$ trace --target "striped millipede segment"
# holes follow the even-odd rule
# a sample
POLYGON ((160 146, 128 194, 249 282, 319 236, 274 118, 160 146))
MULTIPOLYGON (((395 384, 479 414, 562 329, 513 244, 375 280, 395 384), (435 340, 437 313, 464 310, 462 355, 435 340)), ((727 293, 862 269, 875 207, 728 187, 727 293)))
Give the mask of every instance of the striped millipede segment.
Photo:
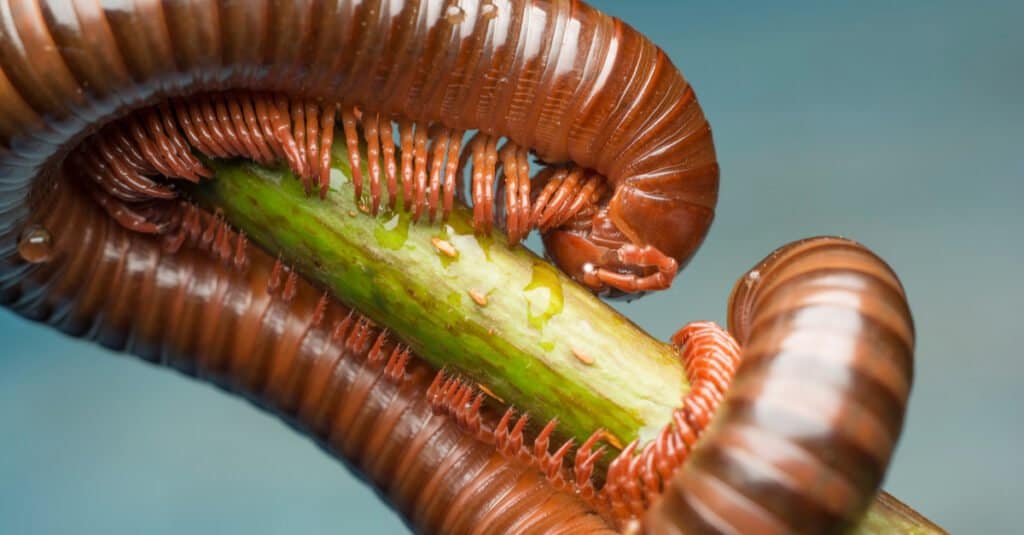
MULTIPOLYGON (((54 236, 51 262, 25 265, 20 278, 0 280, 0 302, 25 316, 63 331, 215 383, 251 399, 309 434, 363 475, 382 493, 418 533, 613 533, 606 520, 565 488, 555 485, 529 462, 517 462, 517 452, 500 451, 494 444, 466 431, 467 424, 440 412, 427 400, 435 372, 362 317, 330 299, 298 277, 283 274, 278 263, 257 248, 249 246, 240 257, 236 252, 237 237, 231 237, 222 225, 201 225, 209 230, 181 239, 170 254, 167 244, 116 225, 72 186, 60 183, 44 203, 37 221, 54 236)), ((494 418, 476 413, 477 426, 494 427, 494 418)))
POLYGON ((496 215, 514 242, 540 226, 549 255, 567 274, 605 294, 663 289, 699 247, 710 226, 717 200, 718 170, 710 129, 691 87, 662 51, 629 26, 576 0, 249 1, 201 0, 119 2, 30 0, 3 4, 0 25, 0 190, 0 253, 7 253, 30 209, 28 199, 34 183, 46 181, 74 147, 121 118, 112 139, 86 142, 95 156, 73 166, 101 185, 92 195, 122 224, 150 232, 166 231, 147 205, 139 209, 126 204, 172 193, 151 175, 167 174, 194 181, 205 176, 188 149, 219 157, 245 154, 259 161, 286 160, 310 189, 327 187, 329 145, 336 125, 343 133, 350 156, 358 158, 362 140, 373 155, 364 176, 358 165, 353 180, 358 191, 368 187, 372 210, 397 201, 399 191, 418 217, 434 218, 449 209, 458 190, 460 167, 470 174, 477 228, 488 229, 496 215), (158 154, 132 154, 131 143, 147 136, 168 141, 158 154), (529 177, 530 153, 551 167, 529 177), (476 132, 463 147, 462 135, 476 132))
POLYGON ((912 381, 914 329, 903 288, 891 268, 862 245, 842 238, 822 237, 795 242, 777 250, 738 281, 729 304, 730 328, 743 348, 743 360, 717 419, 646 518, 647 533, 816 533, 842 530, 861 516, 878 489, 899 436, 912 381))

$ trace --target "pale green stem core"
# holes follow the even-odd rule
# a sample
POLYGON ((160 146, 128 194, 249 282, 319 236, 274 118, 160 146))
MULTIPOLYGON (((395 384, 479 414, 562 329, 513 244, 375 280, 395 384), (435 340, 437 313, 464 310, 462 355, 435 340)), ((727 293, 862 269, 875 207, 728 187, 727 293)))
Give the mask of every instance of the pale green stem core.
POLYGON ((227 221, 310 280, 326 288, 340 300, 388 329, 434 367, 455 371, 471 381, 482 384, 502 400, 529 414, 532 425, 541 426, 557 416, 559 434, 581 441, 602 428, 623 444, 638 438, 649 440, 666 424, 688 389, 683 368, 673 347, 657 341, 523 246, 509 247, 501 232, 484 237, 473 233, 471 212, 460 203, 444 223, 412 222, 412 214, 400 209, 371 216, 355 198, 343 142, 335 144, 330 190, 324 200, 307 196, 300 182, 285 169, 265 169, 254 164, 231 161, 209 162, 217 176, 192 192, 199 201, 222 211, 227 221))
MULTIPOLYGON (((399 208, 372 216, 367 213, 368 193, 357 203, 344 142, 335 142, 332 157, 331 188, 324 200, 306 195, 300 182, 284 167, 270 169, 239 161, 208 161, 217 178, 187 190, 200 204, 223 213, 226 220, 268 251, 354 309, 387 328, 434 367, 451 370, 486 387, 500 399, 531 415, 533 429, 557 417, 559 435, 581 442, 602 428, 623 445, 638 438, 643 445, 665 425, 689 388, 675 348, 655 340, 563 274, 522 246, 510 247, 500 231, 485 237, 472 232, 472 212, 459 202, 446 222, 412 222, 411 214, 399 208)), ((879 498, 854 533, 942 533, 941 529, 879 498)))

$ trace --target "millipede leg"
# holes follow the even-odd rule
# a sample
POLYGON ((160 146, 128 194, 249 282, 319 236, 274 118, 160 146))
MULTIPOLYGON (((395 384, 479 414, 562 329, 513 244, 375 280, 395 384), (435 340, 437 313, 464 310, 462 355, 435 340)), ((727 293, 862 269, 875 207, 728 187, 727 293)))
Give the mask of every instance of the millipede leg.
POLYGON ((445 174, 443 189, 444 193, 443 204, 443 218, 447 219, 453 207, 455 195, 460 195, 462 184, 461 178, 462 174, 459 171, 459 161, 464 131, 458 130, 452 133, 449 141, 448 152, 446 157, 445 174))
POLYGON ((342 113, 342 120, 348 154, 350 163, 353 185, 355 189, 355 197, 358 203, 362 196, 363 178, 360 165, 359 146, 359 140, 356 128, 356 119, 351 110, 344 110, 342 113))
POLYGON ((373 215, 378 214, 381 198, 381 179, 380 156, 380 141, 379 118, 378 114, 374 113, 369 115, 363 120, 364 131, 367 147, 367 165, 369 177, 371 194, 370 210, 373 215))
POLYGON ((320 189, 320 197, 325 198, 330 185, 331 155, 333 144, 334 128, 336 117, 336 106, 332 105, 324 105, 321 114, 321 132, 322 132, 318 181, 320 189))
POLYGON ((430 137, 429 193, 427 204, 428 210, 428 219, 431 223, 435 220, 438 206, 441 201, 442 177, 445 171, 445 158, 447 154, 451 135, 451 131, 442 127, 436 127, 430 137))
POLYGON ((661 290, 669 287, 678 269, 678 264, 674 259, 665 255, 656 248, 649 246, 640 247, 630 244, 626 244, 616 251, 621 263, 627 266, 646 267, 656 267, 658 271, 653 274, 641 277, 630 273, 621 273, 602 268, 591 268, 584 273, 584 282, 593 287, 603 284, 627 292, 661 290))
POLYGON ((390 120, 385 120, 380 122, 380 135, 385 174, 387 182, 388 198, 388 209, 394 210, 398 194, 397 167, 395 157, 395 147, 393 130, 390 120))
POLYGON ((413 138, 413 181, 414 191, 412 220, 417 223, 421 216, 426 203, 426 193, 428 176, 427 163, 427 148, 429 136, 427 128, 424 124, 420 124, 415 127, 413 138))

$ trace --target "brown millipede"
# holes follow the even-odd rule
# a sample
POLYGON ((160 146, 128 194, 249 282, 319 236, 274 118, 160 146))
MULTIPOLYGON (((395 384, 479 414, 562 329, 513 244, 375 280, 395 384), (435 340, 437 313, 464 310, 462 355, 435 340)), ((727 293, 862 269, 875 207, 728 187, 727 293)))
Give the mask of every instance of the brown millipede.
POLYGON ((41 264, 13 284, 5 280, 2 302, 27 317, 49 323, 68 334, 90 338, 112 349, 131 352, 146 360, 171 367, 248 397, 300 428, 365 476, 420 533, 470 533, 480 525, 501 532, 538 530, 563 533, 612 532, 606 520, 570 493, 560 465, 537 471, 532 455, 542 449, 519 433, 497 443, 497 418, 479 403, 483 394, 454 380, 444 400, 429 387, 439 374, 362 316, 347 309, 299 277, 284 275, 279 263, 254 246, 246 248, 244 269, 236 268, 233 252, 223 257, 216 250, 230 250, 239 239, 214 218, 199 214, 175 253, 156 240, 121 228, 79 193, 77 185, 60 182, 43 203, 39 223, 56 236, 50 253, 62 261, 41 264), (458 402, 473 397, 477 405, 458 402))
MULTIPOLYGON (((221 282, 219 295, 189 297, 189 288, 165 287, 151 279, 145 307, 177 307, 166 338, 157 338, 137 351, 167 361, 200 373, 215 357, 222 322, 211 322, 194 341, 171 340, 177 331, 197 323, 203 312, 230 306, 238 322, 279 314, 302 298, 304 283, 278 262, 260 269, 244 238, 195 210, 178 208, 173 179, 199 181, 211 175, 197 155, 220 158, 243 156, 261 163, 284 161, 310 191, 327 189, 330 146, 337 120, 352 162, 355 190, 369 194, 363 205, 371 214, 401 199, 416 217, 444 217, 460 189, 456 176, 467 170, 478 230, 489 231, 496 214, 514 243, 533 227, 542 228, 550 255, 565 269, 598 292, 639 291, 667 287, 678 265, 687 262, 707 232, 717 195, 718 171, 709 129, 689 85, 660 50, 627 25, 576 1, 246 2, 185 0, 110 6, 88 2, 22 2, 10 5, 0 29, 0 165, 3 195, 0 205, 0 254, 3 259, 3 302, 36 319, 48 317, 47 306, 96 308, 107 302, 97 291, 125 276, 121 263, 44 262, 27 266, 18 249, 18 235, 59 193, 84 190, 120 225, 142 233, 162 234, 165 250, 197 250, 244 273, 266 269, 266 291, 277 299, 246 313, 239 308, 240 295, 253 307, 252 289, 231 278, 221 282), (96 282, 87 299, 60 285, 90 272, 96 282), (538 175, 530 177, 530 153, 548 164, 538 175), (200 364, 186 356, 200 349, 209 353, 200 364), (25 301, 26 284, 42 288, 25 301), (181 309, 183 299, 208 306, 181 309), (456 4, 463 13, 456 18, 445 13, 456 4)), ((302 353, 293 348, 276 357, 258 349, 278 334, 258 329, 244 347, 258 359, 238 377, 215 365, 209 375, 260 398, 275 397, 267 391, 302 353)), ((140 237, 114 232, 81 208, 76 228, 96 241, 98 250, 153 256, 140 237)), ((570 480, 606 515, 619 496, 594 489, 590 476, 601 449, 594 438, 581 446, 570 480)), ((371 341, 367 322, 348 319, 329 328, 354 354, 371 341)), ((499 450, 515 454, 526 419, 521 418, 495 430, 499 450)), ((409 358, 398 352, 381 359, 382 377, 402 384, 409 358)), ((115 347, 134 337, 131 318, 124 317, 98 337, 115 347)), ((303 323, 307 334, 329 324, 330 308, 321 298, 303 323)), ((62 220, 46 219, 47 230, 73 234, 62 220)), ((64 329, 82 336, 88 314, 64 329)), ((556 460, 537 454, 544 472, 551 474, 556 460)), ((32 257, 37 241, 21 240, 21 252, 32 257)), ((120 311, 127 309, 126 295, 110 289, 120 311)), ((455 419, 464 424, 473 418, 456 410, 455 419)), ((66 254, 83 256, 64 241, 66 254)), ((287 392, 302 390, 288 381, 287 392)))
POLYGON ((357 197, 368 188, 367 210, 376 214, 385 196, 390 207, 401 197, 415 219, 447 214, 461 189, 462 168, 468 168, 477 230, 490 231, 496 211, 514 244, 533 228, 541 228, 549 256, 569 274, 600 293, 631 293, 665 288, 696 250, 709 228, 717 198, 718 172, 710 131, 692 90, 663 52, 627 25, 575 0, 496 0, 487 3, 446 1, 282 3, 195 1, 144 3, 128 14, 75 2, 72 7, 44 2, 19 4, 11 13, 0 94, 10 111, 0 130, 5 146, 33 145, 3 159, 23 171, 10 178, 23 187, 38 165, 55 166, 70 147, 81 146, 67 161, 76 174, 90 176, 97 199, 121 224, 144 232, 165 232, 166 224, 138 207, 175 196, 172 188, 158 177, 197 181, 211 174, 191 152, 213 157, 244 156, 261 163, 284 159, 309 190, 328 188, 331 143, 336 120, 344 132, 357 197), (532 153, 547 165, 531 178, 528 157, 532 153), (455 20, 443 13, 454 6, 464 14, 455 20), (369 157, 360 164, 359 144, 367 145, 369 157), (80 138, 106 123, 99 133, 82 143, 80 138))
POLYGON ((903 289, 892 269, 862 245, 842 238, 822 237, 794 242, 775 251, 738 281, 729 304, 729 327, 743 346, 743 360, 714 425, 669 484, 662 500, 647 514, 648 532, 661 534, 698 532, 749 533, 817 533, 841 530, 859 518, 877 491, 900 433, 913 375, 914 327, 903 289))

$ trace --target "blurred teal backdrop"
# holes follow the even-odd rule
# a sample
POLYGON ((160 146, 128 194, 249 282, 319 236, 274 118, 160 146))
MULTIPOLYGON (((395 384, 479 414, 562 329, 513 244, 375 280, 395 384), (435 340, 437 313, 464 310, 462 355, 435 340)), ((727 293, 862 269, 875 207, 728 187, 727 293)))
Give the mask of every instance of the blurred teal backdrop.
MULTIPOLYGON (((606 0, 592 3, 631 23, 663 47, 694 85, 714 129, 723 175, 720 211, 705 246, 672 290, 619 308, 661 339, 694 318, 723 321, 726 300, 734 278, 775 247, 799 237, 830 233, 860 239, 890 261, 907 286, 918 329, 917 374, 907 427, 885 487, 954 533, 1015 532, 1017 508, 1024 504, 1021 418, 1024 366, 1019 349, 1024 257, 1024 98, 1024 1, 805 2, 606 0)), ((402 524, 342 466, 274 418, 216 390, 173 373, 84 345, 0 310, 0 533, 211 533, 234 534, 404 532, 402 524)))

